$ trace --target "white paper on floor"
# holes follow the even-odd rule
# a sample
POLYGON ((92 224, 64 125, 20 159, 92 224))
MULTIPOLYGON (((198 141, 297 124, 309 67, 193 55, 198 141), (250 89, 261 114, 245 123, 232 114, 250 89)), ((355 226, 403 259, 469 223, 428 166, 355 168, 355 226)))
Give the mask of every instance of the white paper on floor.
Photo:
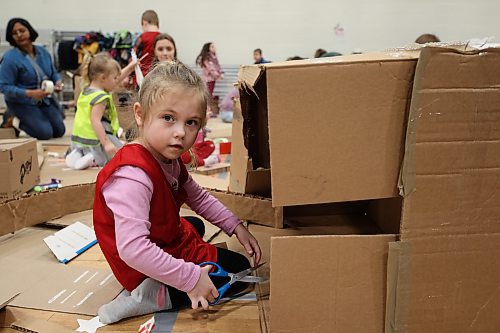
POLYGON ((94 333, 98 330, 97 329, 101 327, 106 326, 106 324, 101 323, 99 319, 99 316, 95 316, 95 317, 89 320, 77 319, 79 326, 76 331, 81 332, 94 333))

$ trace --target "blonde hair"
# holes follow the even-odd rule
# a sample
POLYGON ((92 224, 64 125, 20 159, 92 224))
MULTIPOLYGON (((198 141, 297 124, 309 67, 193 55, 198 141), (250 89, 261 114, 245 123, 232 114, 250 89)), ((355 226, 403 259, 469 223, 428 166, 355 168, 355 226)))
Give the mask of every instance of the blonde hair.
POLYGON ((146 10, 142 15, 142 21, 144 21, 150 24, 155 25, 159 27, 159 19, 157 13, 153 10, 146 10))
MULTIPOLYGON (((205 83, 195 71, 178 61, 167 61, 159 63, 146 75, 139 92, 137 100, 141 106, 142 116, 143 120, 148 118, 150 111, 152 105, 166 94, 177 89, 188 89, 195 92, 199 99, 200 105, 201 124, 200 129, 206 125, 206 114, 209 98, 209 94, 205 83)), ((136 125, 133 135, 129 139, 135 139, 139 134, 139 130, 136 125)))
POLYGON ((82 66, 82 77, 84 86, 87 86, 101 74, 108 75, 113 71, 111 70, 117 70, 120 74, 121 68, 117 61, 112 58, 108 53, 103 52, 97 54, 93 56, 89 53, 85 54, 82 66))

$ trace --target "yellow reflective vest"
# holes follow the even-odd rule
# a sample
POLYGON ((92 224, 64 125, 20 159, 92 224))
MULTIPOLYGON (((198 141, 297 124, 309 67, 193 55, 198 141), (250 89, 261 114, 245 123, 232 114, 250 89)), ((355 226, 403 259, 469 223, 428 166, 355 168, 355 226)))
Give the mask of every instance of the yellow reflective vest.
POLYGON ((95 146, 100 144, 96 134, 91 125, 91 117, 92 107, 97 104, 105 102, 106 104, 106 108, 101 122, 102 122, 107 134, 117 135, 119 127, 119 123, 115 106, 112 99, 112 95, 103 90, 99 90, 89 89, 87 86, 81 93, 78 99, 77 106, 77 110, 74 121, 72 137, 71 138, 73 142, 88 146, 95 146))

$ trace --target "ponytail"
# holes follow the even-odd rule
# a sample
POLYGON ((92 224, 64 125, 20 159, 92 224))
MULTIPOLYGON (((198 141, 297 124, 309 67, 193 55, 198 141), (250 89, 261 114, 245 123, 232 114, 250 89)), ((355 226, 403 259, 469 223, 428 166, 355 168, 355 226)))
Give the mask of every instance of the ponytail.
POLYGON ((83 86, 87 86, 90 85, 91 80, 89 77, 89 69, 91 61, 93 57, 91 53, 87 51, 86 50, 84 56, 83 61, 81 67, 81 73, 83 86))

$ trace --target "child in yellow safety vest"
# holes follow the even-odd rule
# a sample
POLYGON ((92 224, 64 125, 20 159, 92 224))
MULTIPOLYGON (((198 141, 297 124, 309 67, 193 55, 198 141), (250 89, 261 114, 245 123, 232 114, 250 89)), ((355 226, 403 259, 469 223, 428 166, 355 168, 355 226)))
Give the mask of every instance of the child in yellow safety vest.
POLYGON ((123 145, 118 136, 119 124, 116 109, 110 92, 132 72, 137 62, 131 62, 122 70, 117 62, 108 53, 101 53, 94 56, 87 55, 84 61, 82 75, 85 86, 78 97, 77 106, 77 111, 75 115, 73 130, 71 138, 72 142, 69 152, 66 157, 66 163, 68 167, 79 170, 94 166, 104 166, 123 145))

